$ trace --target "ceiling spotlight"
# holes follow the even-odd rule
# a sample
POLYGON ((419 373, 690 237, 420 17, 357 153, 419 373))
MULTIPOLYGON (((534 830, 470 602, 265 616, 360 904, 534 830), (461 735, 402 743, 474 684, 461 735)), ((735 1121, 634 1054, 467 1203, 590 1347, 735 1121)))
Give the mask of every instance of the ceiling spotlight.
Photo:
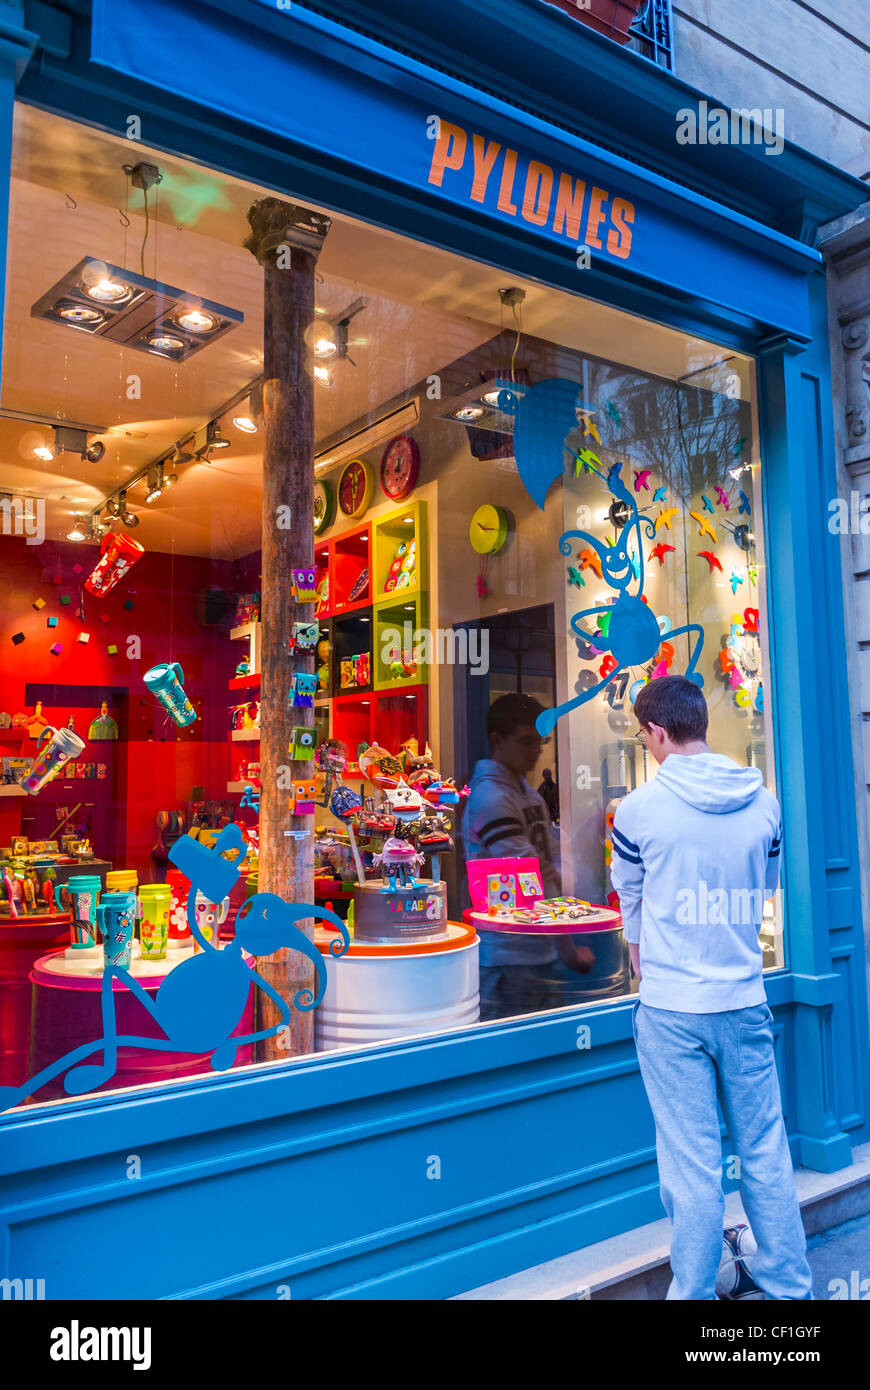
MULTIPOLYGON (((120 517, 122 508, 121 504, 117 498, 109 498, 106 503, 106 510, 110 517, 116 519, 120 517)), ((125 498, 127 494, 123 493, 121 497, 125 498)))
POLYGON ((332 387, 334 383, 332 375, 328 369, 324 366, 315 364, 313 371, 314 378, 320 384, 326 387, 332 387))
POLYGON ((327 322, 326 324, 316 324, 314 330, 313 351, 315 358, 322 359, 334 356, 339 350, 339 335, 332 323, 327 322))
POLYGON ((67 539, 73 541, 84 541, 87 537, 87 532, 83 518, 76 518, 73 527, 67 534, 67 539))
POLYGON ((181 362, 245 321, 242 313, 133 272, 115 267, 95 257, 85 257, 33 304, 30 315, 108 339, 117 345, 130 347, 181 362))
POLYGON ((175 314, 175 322, 185 331, 198 334, 211 333, 219 326, 219 320, 215 315, 203 312, 196 308, 188 308, 175 314))
POLYGON ((83 285, 84 291, 89 298, 98 302, 116 305, 123 303, 132 297, 133 291, 131 287, 121 281, 107 275, 89 285, 83 285))
POLYGON ((147 478, 145 503, 151 503, 159 499, 162 494, 163 490, 162 468, 155 467, 149 470, 147 478))
POLYGON ((165 476, 163 481, 164 483, 164 488, 168 488, 174 486, 177 482, 177 473, 173 472, 165 476))
POLYGON ((180 441, 175 444, 175 453, 171 462, 174 467, 180 466, 194 460, 196 456, 183 450, 180 441))
POLYGON ((241 415, 233 418, 233 423, 236 428, 245 433, 249 434, 253 434, 257 432, 258 428, 256 421, 247 415, 241 415))
POLYGON ((230 446, 230 441, 222 436, 219 423, 216 421, 211 421, 208 426, 207 433, 207 439, 205 450, 207 452, 212 449, 217 448, 223 449, 230 446))
POLYGON ((55 458, 55 452, 54 448, 48 445, 42 445, 34 447, 33 452, 34 456, 41 460, 46 462, 51 461, 55 458))
POLYGON ((105 453, 105 445, 103 441, 99 440, 94 440, 87 445, 82 455, 83 460, 94 463, 99 462, 103 457, 105 453))
POLYGON ((131 529, 137 527, 139 523, 139 516, 126 510, 121 518, 124 525, 131 529))
POLYGON ((458 420, 465 422, 473 421, 481 419, 485 413, 482 407, 472 406, 463 406, 453 412, 453 417, 458 420))

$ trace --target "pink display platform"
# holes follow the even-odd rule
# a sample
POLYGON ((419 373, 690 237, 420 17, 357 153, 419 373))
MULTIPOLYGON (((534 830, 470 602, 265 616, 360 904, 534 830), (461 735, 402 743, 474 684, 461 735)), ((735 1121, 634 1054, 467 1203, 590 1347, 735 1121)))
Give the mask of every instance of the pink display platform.
POLYGON ((611 928, 621 928, 621 917, 618 912, 606 907, 594 905, 594 915, 586 916, 579 920, 565 918, 543 923, 518 922, 509 917, 494 917, 485 912, 468 909, 463 913, 463 920, 480 931, 535 935, 544 935, 594 933, 611 928))
MULTIPOLYGON (((32 1076, 79 1045, 99 1039, 102 1035, 101 1003, 102 961, 93 957, 86 965, 66 959, 63 951, 46 954, 35 962, 29 976, 32 994, 32 1025, 28 1074, 32 1076)), ((144 1048, 120 1047, 116 1075, 98 1090, 105 1091, 211 1073, 209 1055, 152 1051, 144 1048)), ((160 1039, 164 1034, 122 981, 113 979, 118 1034, 160 1039)), ((191 957, 189 951, 157 961, 133 960, 131 974, 152 998, 172 967, 191 957)), ((31 1102, 66 1098, 63 1073, 31 1095, 31 1102)), ((232 1036, 254 1032, 254 989, 250 988, 243 1017, 232 1036)), ((235 1064, 242 1065, 254 1061, 254 1044, 239 1047, 235 1064)), ((91 1060, 98 1063, 101 1055, 96 1052, 91 1060)))

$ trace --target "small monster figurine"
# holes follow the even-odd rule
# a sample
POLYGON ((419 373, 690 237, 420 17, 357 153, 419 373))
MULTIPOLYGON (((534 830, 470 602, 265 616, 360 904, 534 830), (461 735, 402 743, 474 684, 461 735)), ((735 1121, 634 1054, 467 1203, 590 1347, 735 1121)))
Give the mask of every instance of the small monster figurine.
POLYGON ((380 867, 388 880, 388 888, 383 891, 396 892, 397 886, 402 889, 414 887, 416 882, 414 870, 420 868, 424 861, 424 855, 417 852, 409 841, 395 837, 391 837, 385 841, 382 852, 374 857, 373 862, 376 867, 380 867))

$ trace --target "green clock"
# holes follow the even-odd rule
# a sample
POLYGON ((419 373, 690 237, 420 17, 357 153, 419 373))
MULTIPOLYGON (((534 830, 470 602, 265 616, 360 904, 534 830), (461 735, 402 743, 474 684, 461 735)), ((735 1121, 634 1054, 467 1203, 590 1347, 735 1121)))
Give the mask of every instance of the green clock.
POLYGON ((334 520, 336 512, 336 496, 332 483, 327 480, 315 481, 313 500, 314 522, 314 529, 315 535, 319 535, 331 526, 334 520))
POLYGON ((509 533, 510 525, 508 513, 504 509, 491 504, 484 504, 475 511, 471 520, 469 536, 472 547, 479 555, 491 555, 497 553, 503 546, 509 533))

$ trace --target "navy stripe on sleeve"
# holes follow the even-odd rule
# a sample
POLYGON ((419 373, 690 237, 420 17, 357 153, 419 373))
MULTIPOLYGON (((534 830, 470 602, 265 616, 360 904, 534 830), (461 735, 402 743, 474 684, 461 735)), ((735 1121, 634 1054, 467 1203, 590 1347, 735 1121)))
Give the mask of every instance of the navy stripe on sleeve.
POLYGON ((614 839, 618 839, 621 844, 629 851, 635 855, 639 854, 639 846, 631 841, 614 826, 612 828, 614 839))
POLYGON ((492 831, 506 827, 523 830, 522 822, 515 816, 513 817, 504 817, 490 821, 481 827, 477 833, 481 840, 490 835, 492 831))
POLYGON ((620 846, 618 842, 614 839, 612 842, 613 851, 621 858, 627 862, 642 866, 642 859, 637 855, 631 855, 625 852, 620 846))

